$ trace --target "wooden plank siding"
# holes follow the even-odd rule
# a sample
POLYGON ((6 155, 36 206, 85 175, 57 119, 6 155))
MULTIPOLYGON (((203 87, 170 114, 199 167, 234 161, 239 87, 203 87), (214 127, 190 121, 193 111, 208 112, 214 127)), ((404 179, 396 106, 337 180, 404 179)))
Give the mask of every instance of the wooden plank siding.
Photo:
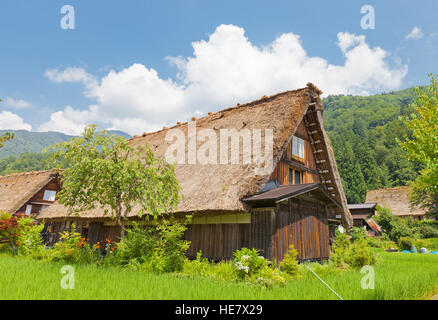
POLYGON ((326 207, 315 201, 310 201, 299 199, 291 199, 286 202, 283 202, 279 205, 276 213, 274 243, 275 252, 274 256, 277 261, 281 261, 289 249, 289 247, 292 243, 298 252, 298 260, 324 260, 329 258, 329 234, 326 207))
POLYGON ((251 214, 251 243, 251 248, 255 248, 260 250, 260 254, 264 257, 268 259, 272 260, 274 256, 274 243, 275 221, 275 214, 274 209, 267 208, 265 209, 253 210, 251 214))
POLYGON ((60 233, 71 230, 71 224, 74 223, 75 225, 75 231, 79 233, 85 237, 88 235, 89 242, 92 246, 98 242, 102 244, 106 243, 106 239, 113 241, 120 241, 120 228, 117 226, 107 226, 102 222, 90 222, 89 225, 84 226, 81 221, 76 221, 68 220, 70 221, 54 222, 50 222, 46 223, 43 231, 44 237, 44 241, 50 246, 59 241, 60 237, 60 233))
POLYGON ((184 239, 190 241, 191 243, 187 253, 188 257, 192 258, 196 257, 197 253, 202 250, 202 256, 212 260, 230 259, 233 255, 233 252, 244 247, 250 247, 250 224, 193 224, 187 226, 187 229, 184 235, 184 239))

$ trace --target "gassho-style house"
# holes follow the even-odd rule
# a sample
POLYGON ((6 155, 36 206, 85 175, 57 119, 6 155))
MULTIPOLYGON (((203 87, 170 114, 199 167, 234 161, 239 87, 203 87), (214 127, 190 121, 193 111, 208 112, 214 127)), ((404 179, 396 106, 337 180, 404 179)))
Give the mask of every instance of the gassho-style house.
MULTIPOLYGON (((341 223, 346 227, 352 227, 352 218, 349 211, 334 157, 322 120, 323 106, 320 97, 321 91, 311 83, 304 88, 285 92, 213 113, 191 122, 179 123, 174 127, 133 137, 129 142, 132 146, 149 144, 157 157, 164 157, 172 143, 168 138, 171 131, 178 129, 187 135, 193 126, 198 132, 207 129, 218 134, 223 129, 250 132, 272 132, 272 168, 268 170, 258 170, 260 166, 257 161, 243 162, 244 148, 233 149, 240 157, 240 163, 201 163, 197 161, 190 163, 177 163, 175 173, 181 187, 184 198, 179 204, 176 215, 181 217, 188 214, 194 216, 183 237, 192 243, 186 255, 193 258, 200 249, 205 257, 217 260, 231 258, 234 251, 243 247, 258 248, 266 258, 282 260, 291 243, 296 247, 299 260, 321 260, 329 258, 329 224, 341 223)), ((119 226, 101 209, 95 209, 76 215, 69 215, 69 209, 56 202, 37 216, 46 222, 50 242, 58 241, 59 232, 70 229, 71 223, 75 223, 78 231, 89 238, 90 243, 117 238, 120 233, 119 226)), ((134 209, 128 218, 133 221, 139 219, 134 209)), ((248 135, 254 146, 257 135, 248 135)), ((227 154, 232 156, 231 147, 227 154)))
POLYGON ((14 214, 23 213, 23 214, 37 216, 55 201, 56 194, 61 189, 58 180, 58 174, 52 170, 48 170, 46 171, 40 171, 12 174, 4 176, 0 176, 0 211, 6 212, 10 214, 14 214))

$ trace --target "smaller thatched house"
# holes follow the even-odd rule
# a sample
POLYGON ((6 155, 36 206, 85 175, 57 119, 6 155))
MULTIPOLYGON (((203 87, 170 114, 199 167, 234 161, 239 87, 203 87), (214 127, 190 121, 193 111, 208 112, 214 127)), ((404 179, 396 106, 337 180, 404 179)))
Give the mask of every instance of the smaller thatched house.
MULTIPOLYGON (((208 154, 221 154, 221 160, 204 163, 193 160, 186 154, 188 161, 176 165, 175 174, 181 186, 184 197, 176 211, 177 216, 194 215, 184 237, 192 243, 187 254, 193 258, 200 249, 204 256, 214 260, 231 258, 234 251, 243 247, 258 248, 263 256, 281 261, 292 243, 297 249, 299 260, 320 260, 329 258, 329 221, 339 219, 348 228, 353 224, 332 150, 322 122, 323 105, 320 97, 321 91, 312 84, 308 84, 305 88, 281 93, 220 111, 188 123, 179 123, 174 127, 133 137, 129 142, 132 146, 150 145, 156 157, 164 157, 174 143, 167 136, 173 132, 180 133, 185 138, 183 147, 187 149, 188 140, 196 143, 198 138, 190 132, 207 132, 214 137, 222 137, 223 131, 236 132, 230 138, 232 147, 228 149, 230 139, 222 140, 210 150, 208 154), (259 170, 257 157, 245 147, 245 141, 255 149, 259 143, 256 139, 262 131, 265 137, 261 140, 267 141, 271 131, 271 148, 265 143, 265 153, 271 149, 273 153, 263 162, 272 164, 265 170, 259 170), (222 162, 222 154, 228 159, 237 156, 238 162, 222 162), (249 162, 240 161, 248 155, 249 162), (233 147, 233 139, 238 143, 233 147), (224 155, 221 149, 226 146, 224 155)), ((119 233, 119 227, 100 209, 83 212, 76 216, 69 216, 69 210, 60 204, 56 203, 39 217, 48 223, 48 231, 54 238, 74 222, 81 233, 88 236, 91 243, 109 238, 114 239, 119 233)), ((128 217, 132 220, 136 219, 135 209, 128 217)))
POLYGON ((52 170, 48 170, 46 171, 40 171, 12 174, 4 176, 0 176, 0 210, 11 214, 22 213, 36 216, 53 203, 55 199, 56 194, 60 189, 56 172, 52 170))
POLYGON ((418 207, 411 207, 409 200, 411 188, 407 186, 401 186, 403 187, 398 187, 368 191, 366 198, 366 202, 370 202, 377 203, 381 207, 388 207, 392 211, 393 215, 398 216, 404 218, 411 218, 415 220, 422 220, 427 219, 426 210, 418 207))

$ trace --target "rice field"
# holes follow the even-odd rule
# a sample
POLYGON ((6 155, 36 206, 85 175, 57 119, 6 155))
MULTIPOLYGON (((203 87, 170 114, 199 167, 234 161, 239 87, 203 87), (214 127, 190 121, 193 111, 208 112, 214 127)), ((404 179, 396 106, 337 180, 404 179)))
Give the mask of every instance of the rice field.
MULTIPOLYGON (((42 262, 8 255, 0 255, 0 299, 41 299, 45 300, 84 299, 134 299, 181 300, 226 299, 234 300, 271 299, 299 299, 339 299, 309 272, 300 279, 287 282, 285 286, 269 289, 238 283, 199 278, 191 278, 168 274, 155 274, 114 267, 99 267, 92 265, 75 265, 75 288, 71 290, 62 289, 60 284, 63 276, 60 271, 63 264, 42 262)), ((359 300, 366 299, 427 299, 438 292, 438 255, 391 253, 381 253, 382 260, 375 268, 375 290, 361 288, 361 280, 364 275, 359 270, 338 272, 325 274, 315 266, 315 270, 342 298, 359 300)))

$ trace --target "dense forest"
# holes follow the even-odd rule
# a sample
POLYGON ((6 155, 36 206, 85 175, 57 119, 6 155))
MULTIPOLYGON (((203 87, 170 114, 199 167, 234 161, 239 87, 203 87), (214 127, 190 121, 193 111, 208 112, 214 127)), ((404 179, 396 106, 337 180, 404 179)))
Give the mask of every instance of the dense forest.
MULTIPOLYGON (((324 124, 333 148, 347 198, 349 203, 359 203, 364 202, 367 190, 404 185, 415 179, 420 168, 418 164, 406 160, 397 141, 409 133, 399 119, 400 116, 409 114, 413 112, 410 103, 417 97, 413 88, 405 90, 369 96, 348 96, 343 95, 329 96, 323 100, 325 108, 324 115, 324 124)), ((5 147, 1 150, 0 163, 0 175, 18 172, 44 169, 44 161, 46 156, 38 152, 51 143, 60 142, 72 137, 57 133, 47 133, 48 135, 32 132, 16 132, 16 138, 5 143, 5 147), (26 151, 38 151, 21 153, 22 149, 26 151)), ((117 134, 124 134, 117 132, 113 132, 117 134)))
POLYGON ((406 90, 364 97, 360 96, 348 96, 340 95, 327 97, 323 101, 325 107, 324 118, 324 125, 328 133, 333 148, 347 198, 349 203, 359 203, 364 202, 367 190, 405 185, 410 181, 415 179, 420 168, 418 164, 406 160, 403 156, 403 152, 396 140, 410 134, 398 117, 404 115, 411 114, 413 110, 410 105, 416 97, 415 89, 406 89, 406 90))

